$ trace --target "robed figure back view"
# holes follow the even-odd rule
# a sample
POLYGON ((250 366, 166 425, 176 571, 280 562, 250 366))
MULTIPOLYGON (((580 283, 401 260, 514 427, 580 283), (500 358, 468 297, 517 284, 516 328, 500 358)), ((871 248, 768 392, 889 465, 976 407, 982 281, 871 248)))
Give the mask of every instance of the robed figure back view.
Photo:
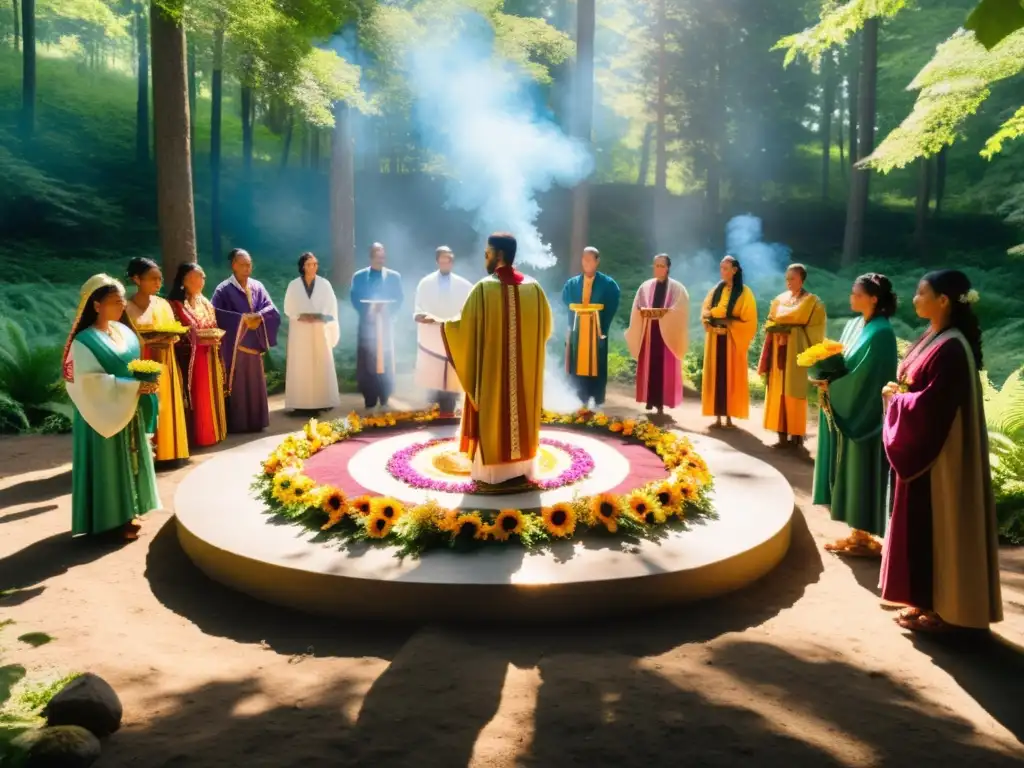
POLYGON ((539 443, 546 344, 551 332, 551 312, 546 296, 538 283, 513 268, 517 242, 512 235, 496 234, 489 237, 486 255, 488 276, 476 284, 466 300, 460 319, 444 322, 442 332, 446 350, 466 394, 460 433, 460 450, 473 459, 471 477, 481 483, 498 484, 520 477, 532 480, 539 443))

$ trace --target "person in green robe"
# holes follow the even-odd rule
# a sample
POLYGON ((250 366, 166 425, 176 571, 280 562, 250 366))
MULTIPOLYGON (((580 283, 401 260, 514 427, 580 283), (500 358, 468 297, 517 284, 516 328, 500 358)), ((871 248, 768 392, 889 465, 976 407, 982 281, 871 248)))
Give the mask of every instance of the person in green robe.
POLYGON ((565 368, 577 396, 585 408, 593 401, 595 408, 600 408, 605 402, 608 373, 608 331, 619 307, 621 291, 614 279, 599 271, 600 253, 595 247, 586 247, 581 256, 582 273, 569 279, 563 287, 562 300, 568 312, 568 335, 566 345, 565 368))
POLYGON ((851 309, 861 315, 847 322, 840 340, 843 345, 847 373, 829 383, 818 383, 822 393, 813 488, 813 504, 829 505, 832 519, 846 522, 853 531, 849 537, 825 546, 827 551, 854 556, 881 557, 881 545, 874 537, 884 537, 887 521, 886 492, 888 469, 882 446, 883 399, 881 393, 886 384, 895 378, 897 366, 897 342, 889 319, 894 313, 898 302, 890 280, 881 274, 869 273, 856 278, 851 294, 851 309))
POLYGON ((160 508, 150 437, 156 426, 158 383, 139 380, 128 365, 142 356, 139 342, 133 330, 118 322, 127 307, 123 285, 112 277, 103 274, 90 278, 82 288, 79 306, 63 353, 63 374, 73 407, 72 504, 72 536, 99 534, 120 529, 126 541, 137 539, 140 527, 139 516, 160 508))

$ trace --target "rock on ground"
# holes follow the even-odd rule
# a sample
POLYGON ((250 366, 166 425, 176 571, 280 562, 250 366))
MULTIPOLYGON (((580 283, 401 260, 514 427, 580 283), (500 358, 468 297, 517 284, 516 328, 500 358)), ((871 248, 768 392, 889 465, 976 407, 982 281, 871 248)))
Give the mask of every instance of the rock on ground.
POLYGON ((120 728, 123 711, 121 702, 114 690, 106 681, 94 674, 87 673, 72 681, 53 697, 43 712, 49 726, 70 725, 79 726, 86 729, 98 738, 109 736, 120 728))
POLYGON ((22 764, 27 768, 88 768, 100 757, 101 745, 97 737, 84 728, 72 725, 48 727, 22 734, 11 745, 21 752, 25 759, 22 764))

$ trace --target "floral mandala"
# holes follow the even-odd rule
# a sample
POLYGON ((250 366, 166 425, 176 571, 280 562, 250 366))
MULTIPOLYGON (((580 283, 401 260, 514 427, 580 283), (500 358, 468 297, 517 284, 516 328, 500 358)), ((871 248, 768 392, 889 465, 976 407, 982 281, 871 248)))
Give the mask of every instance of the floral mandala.
MULTIPOLYGON (((387 463, 387 470, 392 476, 413 488, 440 492, 472 494, 480 489, 476 481, 449 481, 431 478, 422 474, 411 465, 412 459, 426 449, 445 443, 455 443, 454 438, 438 438, 431 440, 417 443, 396 452, 387 463)), ((532 485, 543 490, 551 490, 573 484, 587 477, 594 470, 594 461, 587 451, 577 446, 564 442, 543 437, 539 440, 542 445, 558 449, 570 457, 571 465, 554 478, 537 481, 532 485)))

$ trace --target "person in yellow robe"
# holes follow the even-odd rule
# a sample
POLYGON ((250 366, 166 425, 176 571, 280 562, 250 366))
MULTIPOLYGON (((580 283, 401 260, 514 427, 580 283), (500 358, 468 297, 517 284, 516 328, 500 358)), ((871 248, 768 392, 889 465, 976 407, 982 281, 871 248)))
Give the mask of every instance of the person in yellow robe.
POLYGON ((183 379, 174 350, 174 345, 178 340, 177 334, 160 334, 160 328, 179 325, 170 302, 156 295, 162 286, 162 273, 157 264, 149 259, 136 256, 128 265, 127 276, 136 286, 136 293, 127 301, 126 322, 138 335, 144 358, 160 362, 164 366, 158 382, 159 415, 154 438, 157 461, 171 461, 189 458, 188 429, 186 418, 183 379))
MULTIPOLYGON (((459 318, 442 322, 442 335, 447 355, 466 394, 460 430, 460 451, 472 459, 471 477, 478 482, 495 485, 519 478, 533 479, 539 443, 546 343, 551 334, 552 320, 547 298, 537 282, 517 271, 513 265, 517 248, 516 239, 509 233, 495 233, 488 238, 484 261, 489 275, 475 285, 466 300, 459 318)), ((427 317, 427 322, 439 322, 437 318, 427 317)))
POLYGON ((775 448, 801 447, 806 434, 807 414, 808 377, 806 371, 797 366, 797 356, 808 348, 824 340, 826 328, 826 311, 821 299, 803 289, 808 271, 802 264, 793 264, 788 267, 785 274, 787 290, 771 302, 766 325, 766 333, 757 372, 767 378, 764 423, 765 429, 779 434, 775 448))
POLYGON ((757 330, 756 300, 750 288, 744 285, 742 267, 735 257, 727 254, 720 263, 721 280, 706 296, 702 309, 702 322, 706 332, 703 367, 702 394, 702 411, 704 416, 716 416, 715 427, 734 428, 733 418, 746 419, 749 415, 749 379, 747 359, 748 350, 757 330))

